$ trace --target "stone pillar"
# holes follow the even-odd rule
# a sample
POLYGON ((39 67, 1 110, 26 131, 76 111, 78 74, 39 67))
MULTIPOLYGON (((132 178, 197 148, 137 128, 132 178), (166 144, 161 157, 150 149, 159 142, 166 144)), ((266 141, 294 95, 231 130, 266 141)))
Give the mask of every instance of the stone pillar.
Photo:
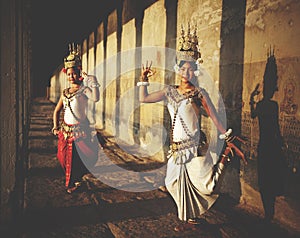
POLYGON ((117 37, 117 11, 116 9, 110 13, 108 17, 107 32, 107 49, 106 53, 107 53, 105 61, 106 61, 106 89, 105 87, 106 95, 106 105, 105 103, 106 111, 105 126, 107 131, 112 135, 116 135, 115 120, 116 99, 117 81, 116 83, 117 73, 117 55, 118 51, 117 46, 118 42, 117 37))
POLYGON ((1 74, 0 89, 1 116, 0 125, 1 136, 0 143, 1 156, 0 163, 0 223, 5 223, 16 219, 22 214, 24 199, 24 188, 26 169, 28 147, 27 142, 29 118, 29 108, 30 102, 29 98, 30 92, 31 64, 31 38, 29 12, 30 6, 28 1, 14 0, 2 0, 0 8, 1 25, 0 28, 1 34, 0 47, 1 61, 0 76, 1 74))
MULTIPOLYGON (((166 56, 165 61, 166 69, 170 69, 172 69, 175 64, 173 57, 173 55, 169 55, 168 52, 168 48, 176 50, 177 25, 177 16, 178 0, 174 1, 175 0, 165 0, 166 18, 167 18, 166 23, 167 23, 166 30, 166 56)), ((175 84, 175 72, 170 71, 166 70, 165 75, 165 82, 163 82, 167 85, 171 84, 175 84)), ((164 128, 170 128, 171 126, 171 122, 169 113, 166 107, 165 106, 163 118, 164 128)), ((169 135, 167 135, 167 139, 165 149, 164 147, 165 159, 166 157, 167 152, 168 154, 170 140, 169 135)))
POLYGON ((105 70, 104 63, 105 65, 104 56, 104 24, 103 22, 98 26, 97 31, 95 37, 95 68, 95 74, 99 83, 100 83, 100 98, 99 102, 96 103, 96 123, 95 127, 98 129, 102 129, 104 126, 104 121, 105 115, 104 117, 105 109, 105 96, 104 98, 105 90, 105 85, 104 70, 105 70))
MULTIPOLYGON (((95 32, 93 32, 89 35, 88 42, 87 50, 88 52, 88 68, 87 73, 91 75, 95 75, 95 36, 95 32)), ((95 112, 95 102, 94 102, 91 100, 89 100, 88 103, 88 109, 87 116, 92 126, 94 127, 96 123, 95 112)))
MULTIPOLYGON (((139 95, 138 90, 135 91, 135 96, 133 97, 137 100, 134 103, 134 108, 136 108, 134 112, 133 127, 134 134, 133 135, 135 144, 140 144, 140 138, 139 140, 140 130, 140 112, 139 99, 138 101, 139 95)), ((142 46, 142 28, 144 16, 143 10, 140 14, 136 14, 135 19, 135 30, 136 30, 135 34, 136 38, 135 37, 136 47, 138 48, 142 46)), ((140 65, 142 57, 141 52, 142 51, 136 51, 135 58, 135 65, 140 65)), ((135 85, 139 82, 139 78, 141 73, 141 69, 137 68, 135 71, 135 85)))
MULTIPOLYGON (((244 45, 245 17, 246 1, 234 0, 236 1, 227 0, 223 0, 222 7, 222 17, 220 37, 221 38, 220 61, 219 82, 220 92, 223 98, 226 110, 227 122, 227 127, 233 128, 234 134, 239 135, 241 132, 241 123, 242 101, 243 79, 244 45)), ((240 163, 239 162, 239 158, 232 160, 232 166, 230 168, 234 167, 235 169, 227 172, 227 179, 223 184, 225 188, 234 198, 238 199, 241 194, 239 170, 240 163)))

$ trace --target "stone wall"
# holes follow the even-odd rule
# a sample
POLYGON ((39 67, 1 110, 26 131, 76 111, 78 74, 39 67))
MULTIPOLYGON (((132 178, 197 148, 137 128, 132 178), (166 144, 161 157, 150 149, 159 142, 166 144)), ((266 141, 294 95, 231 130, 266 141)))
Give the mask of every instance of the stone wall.
MULTIPOLYGON (((300 123, 299 119, 300 113, 299 108, 300 98, 295 95, 300 92, 299 65, 300 48, 298 46, 297 39, 299 39, 300 33, 299 25, 300 19, 297 13, 300 9, 300 5, 299 1, 276 1, 247 1, 245 28, 245 45, 243 83, 243 89, 242 130, 242 134, 248 138, 248 142, 244 149, 250 162, 252 169, 244 168, 244 177, 251 186, 257 189, 257 174, 256 170, 257 154, 257 146, 259 138, 258 119, 250 119, 250 108, 249 104, 250 94, 258 83, 260 84, 259 90, 261 93, 263 88, 263 76, 267 61, 267 55, 271 49, 274 53, 276 60, 278 75, 278 89, 273 98, 279 104, 279 119, 280 129, 286 145, 284 152, 284 156, 288 163, 291 178, 299 180, 299 159, 300 161, 299 140, 300 136, 299 129, 300 123)), ((256 97, 256 101, 262 100, 262 93, 256 97)), ((294 193, 299 195, 298 188, 294 193)))
POLYGON ((15 219, 19 218, 22 212, 24 201, 24 191, 25 177, 27 166, 28 144, 28 133, 30 102, 31 74, 32 49, 31 40, 32 37, 30 29, 30 8, 31 6, 29 1, 10 0, 3 0, 0 6, 0 30, 1 34, 0 44, 1 64, 0 73, 1 77, 0 84, 0 97, 1 111, 0 130, 1 134, 0 145, 0 209, 0 225, 15 219))
MULTIPOLYGON (((186 28, 189 22, 192 29, 196 26, 207 78, 210 82, 203 86, 208 86, 217 106, 220 105, 219 94, 226 108, 218 107, 226 113, 226 125, 234 129, 235 133, 241 134, 249 139, 243 149, 251 164, 246 168, 236 160, 230 168, 226 176, 223 189, 237 198, 243 193, 240 183, 245 181, 257 190, 256 149, 259 136, 257 119, 250 119, 249 97, 256 84, 262 82, 269 46, 273 47, 278 67, 279 89, 274 98, 280 106, 280 124, 282 133, 288 146, 286 151, 288 162, 295 174, 299 166, 299 99, 296 95, 300 92, 299 77, 299 60, 300 50, 298 43, 300 32, 298 11, 299 13, 300 2, 296 0, 255 1, 257 0, 242 1, 238 0, 234 1, 225 0, 221 1, 187 0, 133 1, 125 0, 99 23, 99 27, 82 41, 84 71, 96 75, 101 86, 101 100, 89 108, 95 111, 94 123, 97 129, 103 129, 119 139, 120 143, 125 142, 130 145, 138 145, 146 149, 157 148, 150 153, 159 161, 164 161, 168 142, 169 119, 164 104, 139 104, 136 83, 139 79, 141 64, 151 60, 156 73, 151 79, 150 92, 167 84, 179 83, 173 72, 174 59, 172 52, 176 46, 176 38, 180 35, 181 24, 186 28)), ((64 87, 61 82, 62 73, 55 73, 51 81, 51 92, 50 97, 55 103, 57 98, 56 93, 64 87)), ((209 134, 212 127, 210 121, 204 120, 203 126, 209 134)))

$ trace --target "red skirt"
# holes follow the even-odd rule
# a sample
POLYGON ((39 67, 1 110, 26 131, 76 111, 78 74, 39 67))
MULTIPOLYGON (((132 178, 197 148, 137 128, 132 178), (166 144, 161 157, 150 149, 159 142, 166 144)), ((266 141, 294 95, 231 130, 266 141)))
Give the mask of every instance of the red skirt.
POLYGON ((80 130, 78 130, 79 125, 71 126, 64 124, 58 134, 58 144, 57 157, 61 166, 65 173, 65 186, 68 187, 69 185, 72 171, 72 163, 74 155, 74 149, 76 149, 76 154, 86 167, 93 166, 96 162, 98 158, 98 152, 99 146, 96 138, 92 138, 91 134, 91 130, 87 127, 87 128, 80 127, 80 130), (85 129, 84 131, 81 129, 85 129))

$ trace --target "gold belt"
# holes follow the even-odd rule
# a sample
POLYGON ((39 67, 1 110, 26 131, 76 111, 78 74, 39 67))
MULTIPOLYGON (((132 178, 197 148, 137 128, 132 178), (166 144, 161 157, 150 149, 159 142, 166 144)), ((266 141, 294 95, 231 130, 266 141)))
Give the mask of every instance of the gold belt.
POLYGON ((198 156, 200 156, 205 155, 208 149, 209 143, 201 144, 195 140, 191 139, 187 139, 189 140, 186 140, 178 142, 173 142, 170 146, 171 154, 173 154, 181 150, 183 150, 194 147, 197 147, 197 152, 198 156))
POLYGON ((178 142, 173 142, 170 146, 170 148, 173 152, 176 151, 182 150, 193 147, 198 147, 199 143, 193 139, 187 139, 189 140, 185 140, 178 142))
POLYGON ((80 124, 72 125, 68 125, 64 122, 62 122, 61 126, 61 130, 63 134, 65 139, 74 137, 74 139, 81 137, 87 136, 85 131, 80 124))

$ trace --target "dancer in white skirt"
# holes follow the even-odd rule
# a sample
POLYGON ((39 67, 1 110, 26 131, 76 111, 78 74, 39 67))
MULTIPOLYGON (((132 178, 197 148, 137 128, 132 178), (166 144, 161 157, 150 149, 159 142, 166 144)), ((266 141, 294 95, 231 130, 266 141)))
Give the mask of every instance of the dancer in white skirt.
POLYGON ((170 139, 170 149, 168 157, 167 170, 165 181, 166 187, 176 203, 178 211, 178 218, 186 225, 174 227, 176 231, 190 227, 195 223, 195 219, 198 218, 212 206, 218 197, 217 188, 224 171, 225 166, 229 160, 229 156, 233 151, 247 163, 243 154, 233 143, 235 139, 242 141, 238 136, 231 136, 232 129, 226 130, 219 119, 215 108, 208 94, 205 89, 198 86, 197 76, 200 70, 199 64, 202 63, 201 55, 197 46, 198 44, 196 34, 192 35, 188 32, 186 37, 182 29, 182 35, 179 41, 179 48, 176 55, 177 59, 175 70, 179 75, 181 80, 179 85, 168 85, 163 89, 149 94, 147 88, 149 85, 149 77, 153 75, 152 67, 147 63, 145 68, 143 65, 141 80, 137 85, 139 88, 139 96, 140 102, 147 103, 152 103, 164 100, 167 104, 168 110, 172 120, 170 139), (221 156, 211 150, 203 150, 206 146, 205 135, 201 130, 199 120, 201 115, 210 116, 220 134, 219 137, 227 143, 221 156))

